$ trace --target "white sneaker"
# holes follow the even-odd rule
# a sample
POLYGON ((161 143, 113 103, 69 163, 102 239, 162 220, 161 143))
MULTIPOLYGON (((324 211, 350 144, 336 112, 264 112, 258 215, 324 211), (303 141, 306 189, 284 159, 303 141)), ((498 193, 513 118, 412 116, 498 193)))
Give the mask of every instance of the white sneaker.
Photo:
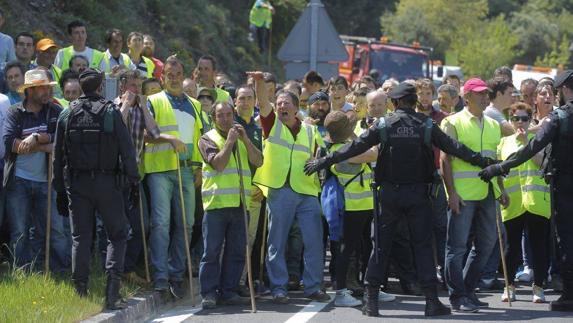
POLYGON ((336 291, 335 302, 335 306, 340 307, 354 307, 362 305, 361 301, 351 296, 351 292, 347 289, 344 289, 336 291))
POLYGON ((394 295, 386 293, 382 291, 380 291, 378 297, 378 301, 381 302, 390 302, 395 300, 396 298, 394 295))
POLYGON ((531 269, 527 266, 525 266, 522 271, 517 273, 516 275, 516 279, 521 282, 528 282, 532 281, 534 277, 533 270, 531 269))
POLYGON ((543 288, 535 285, 535 284, 532 285, 533 295, 533 303, 544 303, 546 302, 543 288))
POLYGON ((514 286, 511 286, 504 288, 504 291, 501 297, 501 301, 504 302, 508 302, 510 298, 512 302, 516 300, 515 293, 515 288, 514 286), (508 294, 508 290, 509 288, 509 292, 508 294))

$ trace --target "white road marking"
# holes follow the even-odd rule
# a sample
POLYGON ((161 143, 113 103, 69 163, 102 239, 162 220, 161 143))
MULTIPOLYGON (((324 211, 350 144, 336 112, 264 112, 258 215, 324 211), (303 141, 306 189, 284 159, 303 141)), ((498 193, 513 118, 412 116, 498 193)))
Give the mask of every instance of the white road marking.
POLYGON ((184 321, 192 316, 198 312, 202 310, 201 306, 189 309, 177 309, 169 311, 161 315, 162 316, 151 321, 153 323, 179 323, 184 321))
POLYGON ((298 312, 288 319, 285 323, 305 323, 307 322, 325 307, 333 301, 334 299, 333 295, 336 293, 332 292, 327 292, 331 297, 330 302, 326 303, 318 302, 314 301, 304 306, 303 309, 298 312))

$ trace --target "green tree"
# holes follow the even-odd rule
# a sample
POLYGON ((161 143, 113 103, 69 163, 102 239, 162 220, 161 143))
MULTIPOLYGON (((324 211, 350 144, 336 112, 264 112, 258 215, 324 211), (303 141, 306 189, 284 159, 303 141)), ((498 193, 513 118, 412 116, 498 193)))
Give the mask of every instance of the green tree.
POLYGON ((564 37, 560 43, 553 42, 551 51, 545 53, 542 57, 538 57, 535 62, 535 66, 539 66, 556 67, 560 65, 567 66, 569 62, 571 54, 569 50, 570 43, 567 38, 564 37))
POLYGON ((401 0, 397 6, 395 12, 388 12, 381 17, 381 22, 383 33, 392 39, 401 42, 410 43, 418 40, 422 45, 434 47, 436 57, 443 57, 445 52, 461 30, 476 30, 480 28, 480 23, 486 16, 488 12, 488 2, 484 0, 401 0))
POLYGON ((452 50, 456 53, 463 71, 467 77, 474 76, 479 76, 483 78, 490 78, 497 67, 511 64, 516 56, 516 47, 519 41, 518 37, 513 34, 505 21, 505 16, 501 15, 487 22, 483 22, 484 25, 479 31, 466 27, 460 31, 452 44, 452 50))

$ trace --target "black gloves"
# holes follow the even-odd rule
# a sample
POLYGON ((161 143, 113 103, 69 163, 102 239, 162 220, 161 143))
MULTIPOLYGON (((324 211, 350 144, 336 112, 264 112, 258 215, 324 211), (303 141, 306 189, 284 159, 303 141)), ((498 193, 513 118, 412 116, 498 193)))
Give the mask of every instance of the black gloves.
POLYGON ((483 157, 480 153, 476 153, 472 158, 471 164, 478 167, 482 168, 482 169, 494 164, 501 162, 501 161, 496 160, 489 157, 483 157))
POLYGON ((488 182, 494 177, 502 175, 507 175, 508 172, 503 170, 502 166, 499 164, 495 164, 488 166, 482 170, 478 173, 479 176, 483 181, 488 182))
POLYGON ((332 162, 328 159, 324 157, 317 159, 310 159, 305 163, 304 170, 305 175, 309 176, 316 172, 321 170, 327 168, 332 165, 332 162))
POLYGON ((69 217, 68 198, 67 193, 65 192, 58 192, 56 198, 57 210, 60 215, 65 217, 69 217))

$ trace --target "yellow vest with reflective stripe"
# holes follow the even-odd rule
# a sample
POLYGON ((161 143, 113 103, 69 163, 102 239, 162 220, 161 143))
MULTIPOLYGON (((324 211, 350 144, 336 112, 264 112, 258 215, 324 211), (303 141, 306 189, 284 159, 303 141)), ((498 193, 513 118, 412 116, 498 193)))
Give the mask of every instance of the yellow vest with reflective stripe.
MULTIPOLYGON (((543 172, 540 166, 535 164, 533 160, 529 160, 520 166, 524 169, 520 169, 520 177, 522 181, 521 192, 522 190, 522 199, 524 208, 531 213, 545 217, 549 219, 551 214, 550 203, 550 188, 543 178, 543 172)), ((527 138, 531 139, 535 135, 530 133, 527 138)))
POLYGON ((249 16, 249 20, 250 24, 254 25, 257 27, 264 27, 269 29, 272 22, 272 13, 270 9, 263 7, 256 7, 256 0, 255 3, 251 9, 249 16))
MULTIPOLYGON (((63 49, 62 63, 61 70, 64 71, 68 69, 69 69, 69 62, 73 55, 74 49, 73 51, 73 46, 70 46, 63 49)), ((104 57, 104 53, 95 49, 93 49, 91 61, 89 63, 89 67, 97 69, 99 69, 100 64, 104 57)))
MULTIPOLYGON (((372 180, 372 172, 370 168, 366 163, 360 164, 353 164, 346 161, 331 166, 330 170, 337 176, 340 184, 344 187, 345 207, 345 211, 354 211, 373 210, 373 196, 370 187, 372 180), (360 175, 356 176, 359 172, 364 172, 360 175)), ((334 152, 341 148, 345 144, 334 144, 329 151, 334 152)))
MULTIPOLYGON (((211 210, 232 207, 238 207, 240 204, 240 193, 239 170, 236 151, 230 155, 229 161, 222 172, 217 171, 203 160, 202 173, 202 201, 204 210, 211 210)), ((251 175, 246 147, 239 139, 237 142, 240 156, 241 166, 240 173, 242 174, 245 193, 245 204, 247 208, 250 202, 251 186, 251 175)), ((216 143, 217 147, 222 150, 225 144, 226 140, 215 128, 206 133, 209 139, 216 143)))
MULTIPOLYGON (((322 139, 315 126, 309 125, 302 123, 301 128, 295 139, 286 125, 281 122, 277 115, 273 127, 268 137, 264 141, 263 146, 263 153, 264 161, 263 166, 257 169, 253 182, 259 186, 277 189, 285 186, 288 177, 290 186, 296 193, 307 195, 318 196, 320 189, 318 177, 316 173, 310 176, 306 176, 303 171, 305 163, 308 159, 312 158, 317 144, 322 144, 322 139)), ((262 187, 262 192, 267 192, 262 187)))
POLYGON ((147 72, 147 78, 153 78, 153 74, 155 67, 155 65, 152 60, 144 56, 141 56, 146 66, 147 72))
MULTIPOLYGON (((176 170, 178 167, 177 155, 170 143, 161 143, 157 144, 147 143, 144 150, 144 159, 143 161, 145 173, 152 173, 176 170)), ((148 99, 152 106, 154 111, 154 117, 161 133, 175 136, 176 138, 180 138, 179 127, 173 109, 165 92, 163 91, 148 97, 148 99)), ((191 159, 193 165, 196 166, 200 165, 201 161, 197 143, 200 136, 202 127, 197 106, 199 106, 199 102, 192 98, 186 96, 195 111, 195 120, 194 125, 189 125, 189 127, 194 127, 193 148, 193 152, 187 152, 185 156, 181 156, 181 159, 191 159)))
MULTIPOLYGON (((531 159, 509 172, 509 176, 513 175, 519 179, 519 185, 517 191, 512 184, 509 188, 506 183, 508 176, 504 182, 505 190, 510 194, 510 206, 506 209, 510 209, 514 212, 507 213, 503 208, 502 210, 503 221, 507 221, 524 213, 525 211, 548 218, 550 217, 550 194, 548 185, 542 177, 543 173, 539 166, 535 164, 531 159)), ((510 155, 519 149, 523 145, 517 140, 516 135, 502 138, 500 145, 500 157, 503 161, 510 155)), ((528 140, 535 136, 532 134, 528 134, 528 140)))
MULTIPOLYGON (((111 68, 110 57, 104 53, 103 61, 105 65, 103 71, 107 74, 111 73, 111 68)), ((130 57, 126 54, 122 53, 120 53, 121 61, 121 63, 124 67, 129 68, 131 61, 130 57)))
MULTIPOLYGON (((521 215, 526 211, 523 206, 522 199, 520 170, 524 168, 523 164, 510 170, 509 174, 503 179, 505 190, 509 196, 510 200, 510 203, 507 208, 501 208, 502 220, 505 221, 515 218, 521 215)), ((516 136, 514 135, 507 137, 503 137, 498 148, 498 159, 505 160, 510 155, 519 149, 520 143, 516 140, 516 136)))
MULTIPOLYGON (((483 115, 482 120, 482 127, 466 116, 468 115, 462 111, 448 117, 450 124, 455 127, 457 133, 458 141, 464 144, 472 150, 481 153, 482 156, 494 158, 496 156, 497 148, 501 138, 501 132, 499 124, 495 120, 483 115)), ((452 168, 455 188, 460 197, 464 200, 471 201, 477 201, 486 198, 488 194, 489 184, 484 182, 479 178, 478 174, 481 169, 466 162, 460 159, 452 157, 452 168)), ((494 189, 494 193, 497 197, 500 193, 495 178, 492 182, 494 189)))

